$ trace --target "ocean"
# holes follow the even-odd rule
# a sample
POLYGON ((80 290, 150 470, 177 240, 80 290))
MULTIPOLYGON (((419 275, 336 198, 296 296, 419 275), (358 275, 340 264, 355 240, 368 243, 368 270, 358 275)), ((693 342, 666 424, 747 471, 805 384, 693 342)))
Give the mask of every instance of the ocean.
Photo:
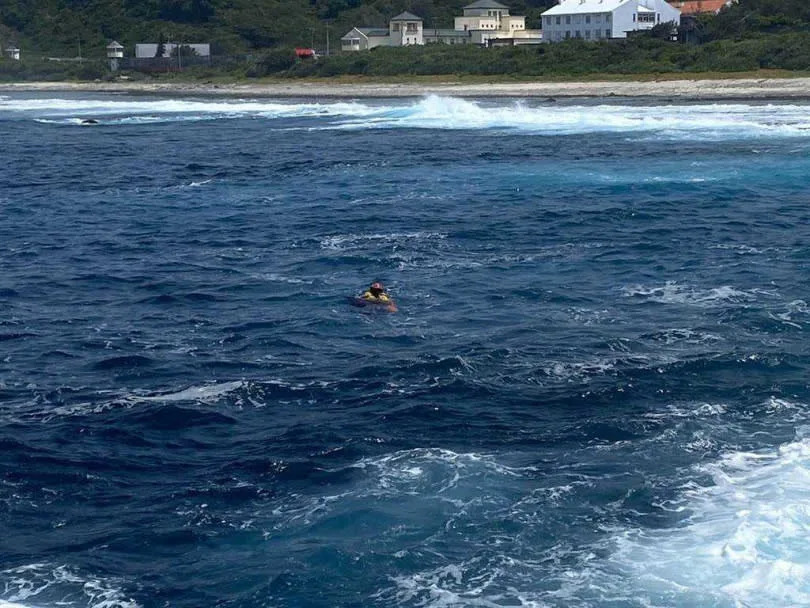
POLYGON ((810 275, 810 104, 796 101, 683 103, 619 98, 564 100, 422 98, 391 100, 241 99, 12 92, 0 96, 0 608, 273 608, 290 607, 774 608, 810 605, 810 275), (400 308, 395 315, 351 306, 347 300, 374 281, 383 281, 400 308))

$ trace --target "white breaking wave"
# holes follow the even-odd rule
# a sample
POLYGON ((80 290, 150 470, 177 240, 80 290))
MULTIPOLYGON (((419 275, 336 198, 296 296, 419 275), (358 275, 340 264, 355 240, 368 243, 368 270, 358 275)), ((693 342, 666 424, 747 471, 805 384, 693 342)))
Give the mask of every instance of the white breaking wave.
POLYGON ((126 597, 123 592, 115 588, 110 582, 91 577, 84 576, 66 566, 52 566, 40 563, 36 563, 0 571, 0 593, 3 597, 0 601, 0 608, 40 608, 54 606, 66 608, 141 608, 138 603, 126 597))
POLYGON ((378 115, 344 121, 341 128, 370 128, 503 129, 545 134, 581 134, 599 132, 635 133, 656 132, 679 138, 685 136, 703 139, 718 137, 810 136, 810 106, 772 104, 764 106, 741 104, 662 105, 613 104, 591 105, 533 105, 523 102, 478 103, 473 101, 431 95, 406 108, 396 108, 378 115))
POLYGON ((700 289, 692 286, 679 284, 673 281, 668 281, 664 285, 652 287, 638 285, 623 288, 622 292, 625 297, 639 298, 648 301, 665 304, 682 304, 700 307, 717 307, 732 304, 744 305, 756 301, 764 296, 773 298, 775 294, 769 291, 755 289, 751 290, 740 290, 728 285, 705 289, 700 289))
POLYGON ((615 549, 606 566, 597 576, 593 571, 577 576, 578 582, 597 585, 606 591, 604 597, 628 593, 628 581, 634 581, 632 592, 636 597, 669 598, 668 605, 767 606, 768 607, 810 606, 810 438, 801 432, 796 440, 774 451, 757 453, 732 452, 716 463, 703 466, 700 471, 711 476, 715 484, 708 487, 698 486, 686 491, 681 502, 669 505, 672 510, 691 513, 683 524, 675 529, 619 532, 612 538, 615 549))
POLYGON ((369 106, 350 102, 320 103, 290 103, 254 100, 224 100, 210 101, 171 99, 113 99, 13 98, 0 99, 0 112, 26 113, 41 118, 88 116, 124 116, 135 117, 143 121, 155 121, 166 115, 178 114, 193 115, 198 119, 218 117, 234 117, 250 115, 271 118, 322 116, 355 116, 371 114, 380 110, 369 106))
POLYGON ((371 495, 420 495, 437 496, 457 487, 489 476, 502 477, 519 477, 520 472, 510 467, 500 464, 491 456, 472 453, 457 453, 450 450, 435 448, 418 448, 367 459, 363 459, 354 466, 366 472, 374 482, 369 491, 371 495))
POLYGON ((215 401, 225 395, 247 386, 246 382, 241 380, 201 386, 193 386, 177 392, 164 394, 146 396, 134 395, 127 398, 130 401, 178 402, 181 401, 191 401, 208 402, 215 401))
POLYGON ((421 240, 437 239, 442 240, 447 238, 447 233, 431 232, 412 232, 408 233, 383 233, 361 234, 345 234, 329 236, 322 239, 320 245, 322 249, 327 249, 339 251, 355 248, 363 248, 367 247, 369 243, 396 243, 400 241, 421 240))
POLYGON ((100 123, 150 122, 172 120, 200 120, 220 118, 253 117, 267 119, 298 118, 322 118, 327 122, 317 127, 331 129, 386 129, 409 128, 432 129, 489 129, 553 135, 600 133, 654 134, 658 137, 681 139, 704 139, 799 137, 810 137, 810 104, 744 104, 714 103, 671 105, 644 105, 639 103, 581 104, 569 103, 547 104, 525 101, 492 100, 478 101, 431 95, 415 101, 314 102, 244 99, 201 100, 197 99, 77 98, 0 98, 0 113, 20 113, 41 121, 68 122, 86 116, 101 118, 100 123))

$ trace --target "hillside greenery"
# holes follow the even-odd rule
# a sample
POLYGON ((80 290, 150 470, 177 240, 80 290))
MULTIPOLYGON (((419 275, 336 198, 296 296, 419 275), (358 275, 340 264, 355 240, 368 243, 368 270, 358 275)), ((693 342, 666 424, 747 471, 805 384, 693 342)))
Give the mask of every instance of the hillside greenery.
MULTIPOLYGON (((427 27, 452 27, 453 18, 469 0, 4 0, 0 2, 0 43, 4 47, 13 42, 23 48, 23 63, 0 59, 0 79, 51 78, 101 78, 109 76, 103 59, 105 45, 113 38, 122 43, 130 54, 135 43, 165 41, 210 42, 215 55, 241 56, 240 60, 215 68, 198 68, 189 72, 189 77, 208 78, 219 73, 239 77, 330 77, 349 74, 376 77, 423 75, 558 77, 599 74, 734 72, 768 69, 810 71, 810 2, 806 0, 741 0, 716 16, 706 15, 684 26, 687 43, 666 41, 666 28, 622 41, 589 42, 577 40, 537 46, 484 49, 473 46, 428 45, 423 47, 381 48, 359 53, 338 53, 340 36, 356 24, 384 27, 391 16, 405 9, 424 17, 427 27), (291 48, 298 46, 326 47, 327 27, 333 53, 316 61, 296 61, 291 48), (80 54, 93 60, 77 65, 43 61, 48 56, 74 57, 80 54)), ((527 27, 539 27, 539 15, 557 0, 503 0, 515 14, 527 14, 527 27)))
MULTIPOLYGON (((339 47, 339 37, 356 25, 386 27, 390 17, 406 9, 424 18, 426 27, 452 27, 453 19, 470 0, 1 0, 0 5, 0 24, 13 31, 13 36, 37 54, 76 56, 81 43, 84 55, 99 54, 111 39, 119 40, 128 50, 137 42, 156 42, 161 34, 171 41, 212 42, 216 54, 236 54, 285 45, 325 47, 328 26, 332 44, 339 47)), ((530 24, 539 24, 541 13, 556 2, 552 0, 508 0, 513 14, 526 14, 530 24)))

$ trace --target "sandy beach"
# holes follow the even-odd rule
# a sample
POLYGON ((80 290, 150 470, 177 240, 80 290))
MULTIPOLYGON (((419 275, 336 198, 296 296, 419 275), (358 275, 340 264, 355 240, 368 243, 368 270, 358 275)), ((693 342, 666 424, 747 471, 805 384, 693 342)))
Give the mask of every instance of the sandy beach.
POLYGON ((0 83, 0 92, 17 91, 43 91, 111 92, 170 95, 214 95, 244 97, 346 98, 372 98, 417 97, 433 94, 461 97, 575 98, 580 97, 645 97, 688 100, 777 99, 810 99, 810 78, 739 78, 716 80, 685 79, 681 80, 627 81, 478 83, 439 82, 433 83, 353 83, 318 81, 294 81, 279 83, 241 83, 227 84, 132 82, 94 82, 90 83, 52 82, 0 83))

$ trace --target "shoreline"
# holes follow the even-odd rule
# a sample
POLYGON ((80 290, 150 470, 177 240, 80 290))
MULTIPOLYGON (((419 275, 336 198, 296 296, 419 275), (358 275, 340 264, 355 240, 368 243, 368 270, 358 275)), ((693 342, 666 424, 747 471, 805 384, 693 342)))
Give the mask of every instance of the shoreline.
POLYGON ((587 98, 617 97, 661 98, 671 100, 727 100, 810 99, 810 77, 795 78, 745 78, 701 80, 697 79, 638 81, 545 82, 472 83, 468 84, 458 82, 412 83, 292 81, 288 83, 228 83, 86 82, 36 82, 0 83, 0 92, 84 92, 244 97, 309 98, 391 98, 436 95, 471 98, 488 97, 549 98, 587 98))

